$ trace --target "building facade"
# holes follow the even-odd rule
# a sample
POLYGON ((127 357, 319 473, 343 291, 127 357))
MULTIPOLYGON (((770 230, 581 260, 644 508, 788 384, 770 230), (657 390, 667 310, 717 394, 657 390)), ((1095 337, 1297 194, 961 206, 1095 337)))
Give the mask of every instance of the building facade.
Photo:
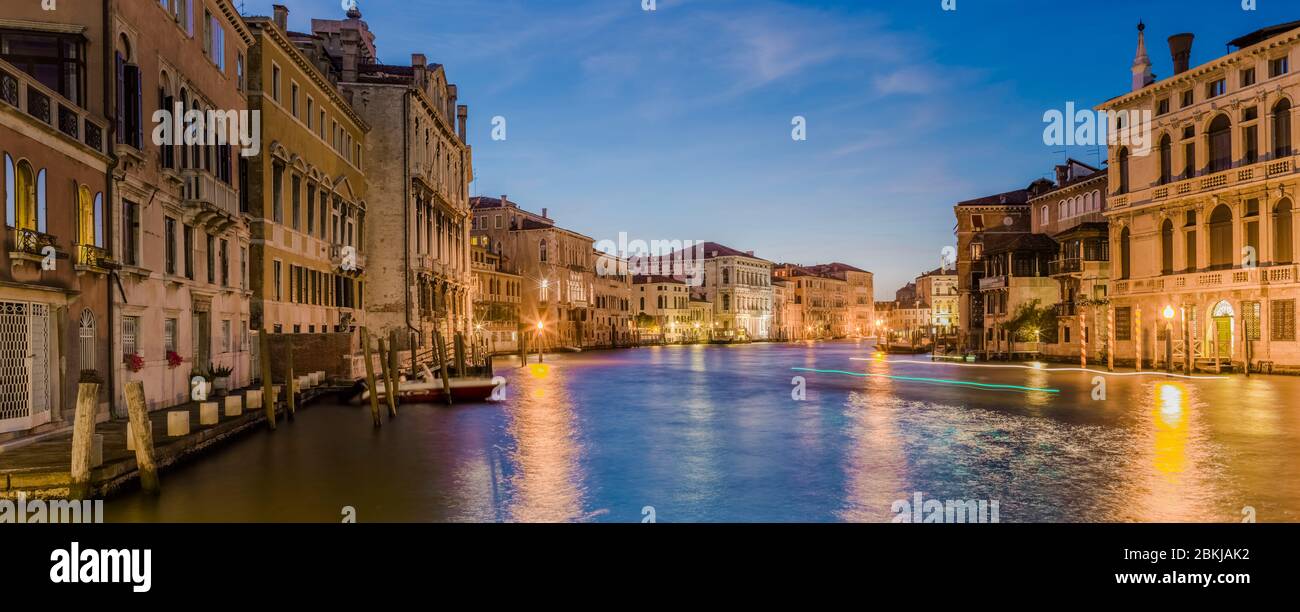
POLYGON ((672 277, 653 275, 639 275, 633 277, 633 298, 639 334, 643 341, 678 343, 693 338, 695 331, 691 314, 689 288, 684 281, 672 277))
MULTIPOLYGON (((287 30, 288 10, 276 5, 274 18, 252 17, 247 20, 256 42, 249 52, 249 108, 261 113, 264 152, 247 163, 245 210, 251 231, 251 326, 277 334, 357 333, 357 327, 366 324, 363 304, 366 263, 366 184, 362 157, 369 126, 355 113, 338 88, 337 58, 331 56, 320 38, 287 30)), ((353 376, 364 376, 364 367, 359 360, 359 343, 357 352, 340 356, 353 376)))
POLYGON ((986 241, 1030 233, 1031 227, 1029 204, 1030 198, 1051 188, 1052 182, 1040 178, 1026 188, 960 202, 954 206, 957 244, 955 261, 958 280, 958 345, 960 350, 971 352, 982 351, 985 346, 986 326, 984 318, 985 308, 980 283, 985 274, 985 258, 986 241))
POLYGON ((520 319, 530 328, 541 322, 544 330, 542 338, 547 348, 579 348, 596 343, 598 326, 595 321, 593 296, 596 279, 596 255, 592 238, 558 226, 546 214, 546 208, 539 215, 521 208, 505 196, 500 198, 476 197, 472 199, 474 234, 487 240, 493 251, 509 260, 522 279, 520 319))
POLYGON ((410 66, 377 64, 375 37, 355 7, 341 20, 312 19, 312 30, 331 56, 339 58, 341 91, 371 130, 363 143, 332 119, 326 132, 339 150, 358 151, 366 167, 368 223, 363 236, 367 278, 362 305, 373 333, 397 333, 403 349, 430 350, 435 332, 449 339, 452 333, 472 333, 469 196, 467 187, 472 179, 472 153, 465 136, 468 107, 457 104, 457 91, 440 64, 429 64, 424 54, 412 54, 410 66))
POLYGON ((848 311, 845 321, 845 335, 859 337, 870 335, 876 317, 874 311, 874 275, 870 272, 839 262, 828 263, 808 267, 813 273, 824 277, 838 279, 846 282, 846 292, 845 299, 848 311))
POLYGON ((597 262, 596 273, 593 282, 593 298, 594 308, 592 313, 594 330, 591 347, 596 348, 614 348, 630 346, 634 340, 632 301, 632 276, 626 273, 626 261, 616 256, 593 250, 593 256, 597 262))
POLYGON ((1105 356, 1107 332, 1106 304, 1108 304, 1110 257, 1107 224, 1105 218, 1107 183, 1107 172, 1071 159, 1056 168, 1056 188, 1031 200, 1033 231, 1053 238, 1058 245, 1058 252, 1049 266, 1049 275, 1058 282, 1056 342, 1043 345, 1043 351, 1046 356, 1076 359, 1082 357, 1095 362, 1105 356))
POLYGON ((703 246, 704 256, 704 279, 702 287, 703 295, 714 306, 712 338, 719 341, 763 340, 768 339, 772 316, 773 290, 771 284, 772 262, 756 257, 752 252, 744 252, 713 242, 705 242, 703 246))
MULTIPOLYGON (((101 11, 89 1, 79 3, 90 9, 68 24, 68 11, 42 11, 38 2, 7 6, 0 22, 0 162, 3 174, 0 196, 5 202, 0 251, 0 442, 70 425, 74 415, 79 382, 83 377, 108 384, 116 366, 110 346, 112 323, 109 304, 112 287, 107 198, 112 131, 106 118, 109 110, 103 69, 108 58, 107 32, 101 11)), ((101 385, 96 419, 107 419, 111 384, 101 385)))
POLYGON ((916 277, 915 284, 918 297, 930 305, 930 321, 928 334, 938 342, 951 338, 955 339, 960 326, 958 287, 958 277, 955 269, 941 267, 916 277))
POLYGON ((473 300, 475 327, 475 339, 491 353, 511 353, 519 349, 520 319, 519 312, 523 285, 520 276, 511 272, 509 262, 489 249, 487 237, 473 236, 471 240, 471 265, 474 271, 473 300))
POLYGON ((1296 194, 1300 186, 1295 145, 1297 138, 1295 115, 1300 76, 1289 68, 1300 47, 1300 31, 1294 23, 1257 31, 1230 42, 1232 51, 1196 67, 1190 67, 1191 35, 1171 37, 1173 68, 1170 77, 1155 81, 1141 30, 1132 90, 1097 107, 1109 111, 1151 111, 1153 144, 1149 153, 1120 143, 1110 148, 1108 219, 1110 243, 1115 354, 1117 361, 1149 365, 1171 351, 1175 365, 1300 368, 1300 350, 1296 335, 1296 300, 1300 297, 1296 194))
MULTIPOLYGON (((241 160, 249 159, 239 145, 158 133, 154 120, 156 110, 172 115, 178 107, 187 112, 236 114, 247 111, 247 59, 253 36, 230 0, 111 3, 114 83, 110 83, 115 121, 110 142, 116 157, 109 200, 112 258, 119 264, 121 291, 113 292, 114 376, 117 381, 141 380, 151 410, 189 401, 191 373, 216 367, 231 367, 230 385, 237 388, 251 382, 249 258, 250 238, 247 220, 241 210, 241 160)), ((116 384, 115 403, 118 414, 125 414, 124 384, 116 384)), ((88 12, 100 11, 99 3, 86 3, 88 12)))

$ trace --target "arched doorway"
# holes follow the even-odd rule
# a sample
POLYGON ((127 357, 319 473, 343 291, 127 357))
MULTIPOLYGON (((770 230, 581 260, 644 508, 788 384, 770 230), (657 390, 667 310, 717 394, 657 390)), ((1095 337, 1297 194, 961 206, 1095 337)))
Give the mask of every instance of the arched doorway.
POLYGON ((1217 356, 1221 360, 1230 360, 1233 352, 1235 312, 1232 306, 1227 300, 1216 303, 1211 312, 1211 323, 1210 350, 1206 352, 1211 356, 1217 356))

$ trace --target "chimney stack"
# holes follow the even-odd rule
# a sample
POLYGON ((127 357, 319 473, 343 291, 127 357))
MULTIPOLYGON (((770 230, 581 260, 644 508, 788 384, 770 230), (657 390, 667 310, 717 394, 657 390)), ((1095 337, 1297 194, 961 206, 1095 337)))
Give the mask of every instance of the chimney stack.
POLYGON ((411 64, 413 69, 413 73, 416 86, 421 89, 425 88, 426 78, 427 57, 421 53, 413 53, 411 56, 411 64))
POLYGON ((1056 173, 1057 188, 1063 186, 1069 179, 1069 169, 1068 165, 1058 165, 1055 167, 1056 173))
POLYGON ((458 133, 462 143, 467 143, 466 134, 468 114, 468 109, 467 105, 459 105, 457 108, 457 113, 458 133))
POLYGON ((1183 73, 1189 69, 1190 57, 1194 36, 1192 33, 1183 33, 1170 36, 1168 40, 1173 61, 1175 75, 1183 73))
POLYGON ((283 31, 287 32, 287 18, 289 10, 286 6, 279 4, 275 4, 273 7, 273 20, 277 27, 283 31))
POLYGON ((503 207, 507 206, 509 205, 508 196, 506 195, 501 195, 500 198, 501 203, 503 207))
POLYGON ((544 207, 542 210, 541 217, 549 219, 548 214, 548 209, 544 207))
POLYGON ((351 28, 343 28, 339 31, 341 35, 342 67, 341 80, 345 82, 355 82, 358 77, 358 58, 360 43, 360 34, 358 30, 351 28))

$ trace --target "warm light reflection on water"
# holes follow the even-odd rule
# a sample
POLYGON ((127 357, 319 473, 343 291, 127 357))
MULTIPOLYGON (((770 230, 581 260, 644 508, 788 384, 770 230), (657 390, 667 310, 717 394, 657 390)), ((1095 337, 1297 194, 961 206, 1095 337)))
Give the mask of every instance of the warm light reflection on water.
POLYGON ((1300 378, 1259 376, 1222 381, 1106 376, 1106 400, 1093 400, 1095 373, 964 367, 959 364, 873 355, 870 344, 819 342, 813 345, 678 346, 549 356, 522 369, 513 358, 498 359, 498 372, 508 378, 508 401, 496 405, 403 405, 399 417, 375 431, 364 406, 314 405, 274 433, 259 431, 203 458, 163 473, 163 495, 155 500, 132 494, 108 500, 106 511, 110 521, 338 521, 342 506, 355 507, 360 521, 640 521, 642 508, 653 505, 658 521, 889 521, 892 502, 921 492, 928 499, 999 500, 1001 521, 1238 521, 1244 506, 1255 507, 1259 521, 1300 521, 1300 378), (870 377, 790 371, 797 367, 876 374, 870 377), (795 375, 806 379, 806 402, 791 398, 795 375), (962 381, 1008 388, 961 386, 933 381, 962 381), (1059 394, 1024 390, 1023 386, 1059 389, 1059 394))

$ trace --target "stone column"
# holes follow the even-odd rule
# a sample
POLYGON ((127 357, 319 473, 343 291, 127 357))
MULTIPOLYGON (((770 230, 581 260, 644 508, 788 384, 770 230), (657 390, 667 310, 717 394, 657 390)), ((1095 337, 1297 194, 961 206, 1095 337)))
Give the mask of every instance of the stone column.
POLYGON ((1258 261, 1261 265, 1276 262, 1273 231, 1274 223, 1273 217, 1272 202, 1270 194, 1266 192, 1259 199, 1259 244, 1258 261))
POLYGON ((1246 245, 1245 216, 1246 203, 1243 199, 1229 205, 1229 209, 1232 214, 1232 238, 1233 246, 1232 253, 1233 259, 1232 261, 1233 267, 1240 267, 1244 261, 1243 250, 1246 245))
POLYGON ((1207 224, 1208 212, 1207 207, 1202 204, 1196 206, 1196 219, 1197 269, 1204 269, 1209 266, 1210 258, 1209 249, 1208 222, 1207 224))

